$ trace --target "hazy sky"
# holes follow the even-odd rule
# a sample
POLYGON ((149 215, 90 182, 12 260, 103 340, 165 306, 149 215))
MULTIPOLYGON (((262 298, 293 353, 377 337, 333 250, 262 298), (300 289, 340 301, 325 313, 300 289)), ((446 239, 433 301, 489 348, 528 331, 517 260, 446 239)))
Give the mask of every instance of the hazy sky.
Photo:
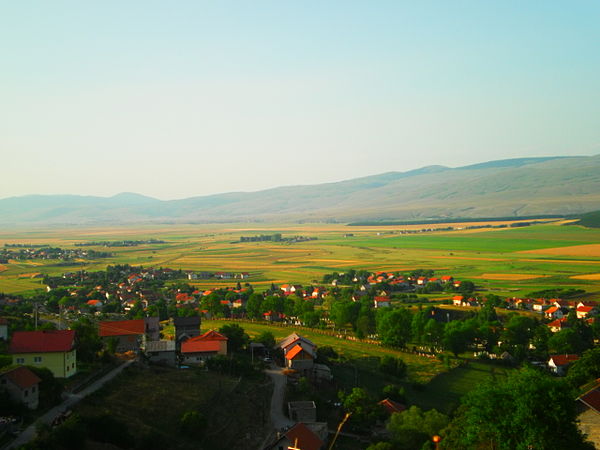
POLYGON ((168 199, 222 192, 334 181, 390 171, 404 171, 432 164, 455 166, 503 158, 554 155, 594 155, 600 151, 600 1, 587 1, 299 1, 63 1, 3 1, 0 10, 0 198, 29 194, 78 194, 107 196, 126 191, 168 199))

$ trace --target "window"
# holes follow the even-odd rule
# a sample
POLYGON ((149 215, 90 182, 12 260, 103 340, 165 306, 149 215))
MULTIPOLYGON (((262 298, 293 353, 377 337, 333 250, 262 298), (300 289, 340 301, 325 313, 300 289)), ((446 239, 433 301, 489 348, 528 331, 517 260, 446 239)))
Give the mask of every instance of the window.
POLYGON ((26 389, 25 391, 24 389, 24 396, 27 397, 29 393, 30 392, 26 389))
POLYGON ((16 363, 19 364, 24 364, 25 360, 24 358, 16 358, 16 363))
POLYGON ((35 356, 34 359, 34 363, 41 363, 42 361, 42 357, 40 356, 35 356))
POLYGON ((31 388, 31 392, 34 393, 35 393, 36 389, 36 387, 34 386, 31 388))

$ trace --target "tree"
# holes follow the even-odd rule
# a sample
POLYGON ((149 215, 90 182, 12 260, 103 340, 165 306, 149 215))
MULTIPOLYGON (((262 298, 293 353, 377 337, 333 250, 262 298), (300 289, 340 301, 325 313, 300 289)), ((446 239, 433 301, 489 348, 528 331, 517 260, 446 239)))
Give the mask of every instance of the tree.
POLYGON ((262 295, 255 293, 253 293, 249 298, 246 304, 246 310, 249 318, 256 319, 261 318, 261 307, 263 299, 262 295))
POLYGON ((352 414, 349 420, 349 425, 354 428, 359 429, 369 429, 382 414, 382 410, 375 400, 371 398, 365 390, 361 388, 355 387, 349 394, 345 394, 342 390, 338 394, 345 411, 352 414))
POLYGON ((572 363, 568 370, 567 379, 572 386, 576 388, 590 381, 600 378, 600 347, 586 350, 580 359, 572 363))
POLYGON ((475 337, 477 324, 474 320, 468 320, 464 321, 457 320, 447 323, 444 330, 443 343, 444 347, 452 352, 455 356, 467 350, 475 337))
POLYGON ((463 398, 463 404, 450 426, 444 433, 445 437, 442 441, 443 448, 457 450, 479 448, 504 450, 547 449, 594 449, 584 442, 584 438, 577 426, 574 395, 565 381, 556 379, 530 368, 511 373, 505 381, 491 380, 479 385, 463 398))
POLYGON ((263 331, 253 340, 256 342, 262 343, 265 347, 269 348, 273 348, 275 345, 275 338, 272 332, 268 331, 263 331))
POLYGON ((553 334, 548 340, 548 344, 549 350, 555 353, 565 354, 574 353, 578 353, 582 350, 583 344, 581 336, 572 328, 568 328, 553 334))
POLYGON ((249 336, 245 332, 243 328, 237 324, 227 324, 218 329, 219 333, 223 334, 228 338, 227 347, 229 353, 233 353, 243 348, 249 341, 249 336))
POLYGON ((395 358, 391 356, 387 355, 382 358, 381 359, 379 367, 382 372, 390 375, 402 378, 406 375, 407 367, 403 360, 399 358, 395 358))
POLYGON ((392 437, 393 442, 403 449, 412 449, 416 450, 421 449, 424 443, 430 440, 433 435, 437 434, 448 425, 449 421, 448 417, 434 409, 424 412, 418 406, 412 406, 407 410, 400 413, 393 413, 387 427, 392 437))
POLYGON ((384 307, 377 315, 377 331, 383 344, 395 347, 404 348, 409 340, 411 335, 411 327, 412 317, 410 311, 404 308, 390 310, 384 307))
POLYGON ((83 317, 71 323, 71 329, 75 331, 75 335, 77 355, 78 359, 87 362, 93 362, 96 358, 97 352, 101 350, 102 344, 95 324, 87 317, 83 317))

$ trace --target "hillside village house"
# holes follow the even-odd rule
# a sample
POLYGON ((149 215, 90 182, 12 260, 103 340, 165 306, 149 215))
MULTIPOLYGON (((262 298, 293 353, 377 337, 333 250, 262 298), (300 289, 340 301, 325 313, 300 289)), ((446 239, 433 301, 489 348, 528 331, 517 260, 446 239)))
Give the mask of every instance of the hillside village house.
POLYGON ((36 409, 39 404, 39 384, 41 380, 39 377, 26 367, 21 366, 9 369, 0 373, 0 390, 4 387, 13 401, 20 403, 31 409, 36 409))
POLYGON ((187 340, 181 344, 181 353, 183 357, 183 362, 189 364, 199 364, 216 355, 227 355, 227 337, 213 330, 211 330, 201 335, 187 340))
POLYGON ((77 372, 75 342, 75 331, 71 330, 51 330, 49 331, 18 331, 13 334, 12 339, 10 343, 9 350, 13 357, 13 364, 22 365, 28 365, 48 368, 56 378, 69 378, 77 372))
POLYGON ((144 319, 135 319, 137 320, 114 321, 104 321, 99 323, 99 335, 105 343, 112 339, 117 339, 116 352, 138 351, 145 346, 146 338, 146 325, 144 319))
POLYGON ((564 376, 569 365, 573 362, 578 360, 579 356, 575 354, 565 354, 563 355, 551 355, 548 363, 548 367, 550 371, 560 376, 564 376))
POLYGON ((286 367, 292 369, 300 371, 305 373, 312 370, 314 366, 314 361, 316 358, 316 345, 309 340, 293 332, 275 347, 283 350, 286 367))

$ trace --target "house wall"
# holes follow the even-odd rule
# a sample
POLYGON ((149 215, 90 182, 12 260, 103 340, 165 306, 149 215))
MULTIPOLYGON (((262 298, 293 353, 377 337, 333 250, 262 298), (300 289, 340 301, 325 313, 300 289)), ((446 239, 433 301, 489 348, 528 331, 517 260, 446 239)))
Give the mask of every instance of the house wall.
POLYGON ((75 375, 77 371, 76 354, 76 350, 74 349, 69 352, 35 353, 19 353, 13 354, 13 364, 20 365, 27 365, 48 368, 56 378, 67 378, 75 375))
POLYGON ((36 409, 39 404, 39 385, 37 384, 26 389, 22 389, 18 386, 14 384, 6 377, 2 377, 0 380, 0 387, 4 387, 7 391, 10 396, 15 402, 22 403, 30 409, 36 409))
POLYGON ((115 351, 119 353, 130 351, 136 352, 140 350, 143 339, 143 335, 127 335, 125 336, 119 336, 105 337, 104 340, 105 342, 111 339, 116 338, 118 342, 115 351))

